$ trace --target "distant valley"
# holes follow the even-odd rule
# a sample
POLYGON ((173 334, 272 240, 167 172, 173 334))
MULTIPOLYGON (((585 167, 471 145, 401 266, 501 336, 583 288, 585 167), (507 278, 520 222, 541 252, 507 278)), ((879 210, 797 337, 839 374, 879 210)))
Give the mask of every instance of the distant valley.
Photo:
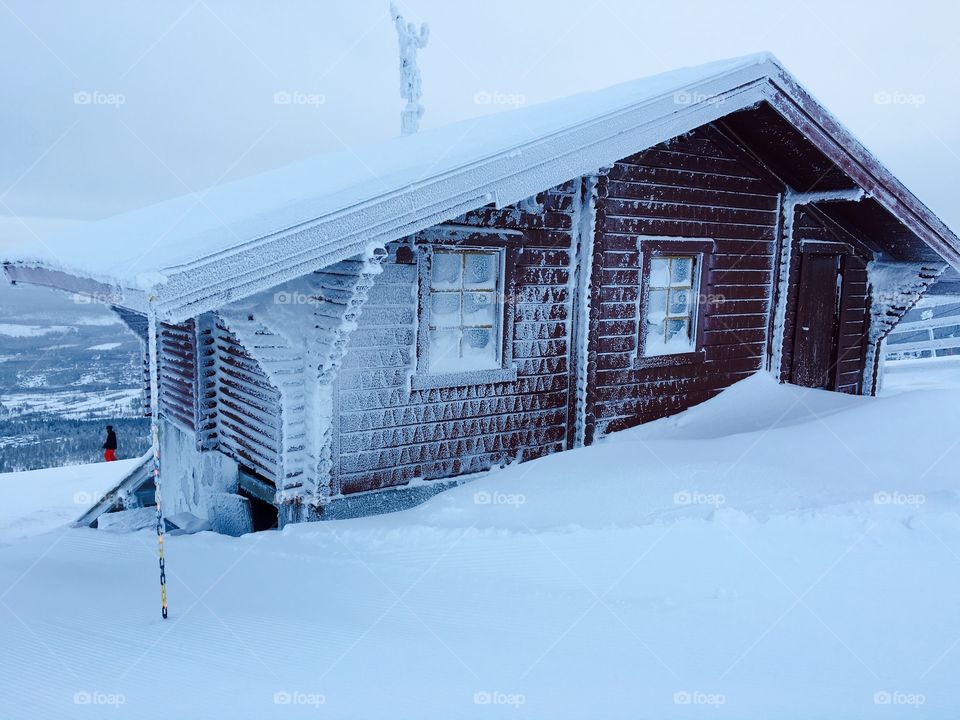
POLYGON ((139 340, 108 307, 49 291, 0 285, 0 472, 91 462, 100 459, 104 425, 114 425, 121 443, 119 457, 132 457, 147 451, 148 421, 143 414, 143 367, 139 340))

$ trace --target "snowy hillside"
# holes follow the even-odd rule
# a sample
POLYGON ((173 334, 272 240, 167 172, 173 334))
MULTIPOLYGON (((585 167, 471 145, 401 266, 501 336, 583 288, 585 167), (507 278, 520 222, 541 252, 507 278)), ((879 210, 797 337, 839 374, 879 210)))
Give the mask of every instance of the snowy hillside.
MULTIPOLYGON (((960 390, 954 376, 951 389, 915 389, 909 371, 898 371, 897 394, 875 399, 781 386, 760 374, 684 414, 614 436, 598 445, 497 471, 406 512, 355 520, 301 525, 235 539, 208 533, 169 538, 167 557, 171 618, 160 620, 154 535, 148 530, 130 535, 36 524, 37 535, 0 548, 0 691, 4 718, 200 718, 253 717, 408 718, 865 718, 955 717, 960 656, 960 390)), ((21 518, 45 515, 63 522, 64 472, 0 477, 4 523, 26 536, 21 518)), ((90 491, 90 470, 77 468, 74 491, 90 491)))
POLYGON ((134 457, 145 451, 149 423, 143 418, 143 362, 139 340, 106 305, 46 291, 0 284, 0 472, 91 462, 100 456, 104 423, 113 423, 118 429, 123 442, 121 457, 134 457))

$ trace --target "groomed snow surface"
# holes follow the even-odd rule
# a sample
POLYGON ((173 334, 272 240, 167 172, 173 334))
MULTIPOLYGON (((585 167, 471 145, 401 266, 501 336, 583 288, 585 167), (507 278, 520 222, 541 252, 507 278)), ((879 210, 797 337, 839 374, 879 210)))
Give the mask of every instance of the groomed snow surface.
MULTIPOLYGON (((598 718, 956 718, 960 700, 960 395, 955 366, 897 370, 897 393, 875 400, 778 385, 762 373, 681 415, 616 435, 602 444, 497 471, 406 512, 357 520, 307 524, 235 539, 208 533, 166 539, 171 619, 160 620, 155 537, 150 531, 127 534, 61 527, 0 548, 0 716, 7 718, 127 717, 134 718, 598 718), (942 373, 944 386, 931 388, 931 372, 942 373)), ((61 470, 0 481, 4 511, 30 517, 61 491, 61 470)), ((76 468, 76 491, 88 490, 90 469, 76 468)))

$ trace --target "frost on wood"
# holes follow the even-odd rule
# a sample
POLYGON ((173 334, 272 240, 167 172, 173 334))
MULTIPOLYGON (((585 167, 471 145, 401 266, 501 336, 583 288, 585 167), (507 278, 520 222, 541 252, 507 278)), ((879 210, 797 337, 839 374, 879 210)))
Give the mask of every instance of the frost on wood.
POLYGON ((219 314, 243 347, 260 365, 279 394, 280 404, 273 417, 263 419, 279 435, 282 451, 277 463, 283 470, 283 478, 277 478, 278 502, 299 499, 314 503, 323 503, 331 494, 332 381, 343 355, 350 332, 354 329, 368 290, 379 271, 383 248, 372 247, 362 255, 335 264, 222 309, 219 314))
POLYGON ((783 233, 779 266, 779 280, 776 296, 776 306, 774 310, 773 341, 773 349, 771 369, 775 376, 779 378, 782 370, 782 358, 785 340, 788 293, 791 281, 795 279, 791 273, 792 257, 795 250, 794 244, 800 239, 795 237, 795 225, 798 206, 821 202, 842 201, 858 202, 866 197, 864 191, 859 188, 837 191, 799 192, 787 187, 785 194, 781 198, 781 206, 783 233))
POLYGON ((570 280, 568 286, 571 299, 575 298, 576 315, 571 314, 567 324, 575 355, 576 379, 574 417, 574 447, 581 447, 585 444, 588 378, 590 313, 593 294, 592 280, 594 244, 596 227, 597 177, 607 169, 601 169, 598 173, 586 176, 581 181, 578 195, 575 199, 574 213, 572 220, 577 233, 576 246, 571 254, 570 280))

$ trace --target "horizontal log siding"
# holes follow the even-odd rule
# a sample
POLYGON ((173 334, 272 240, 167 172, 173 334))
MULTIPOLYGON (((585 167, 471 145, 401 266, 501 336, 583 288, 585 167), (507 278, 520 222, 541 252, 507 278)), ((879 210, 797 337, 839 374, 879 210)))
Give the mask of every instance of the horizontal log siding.
MULTIPOLYGON (((841 301, 841 323, 838 346, 838 357, 835 378, 835 389, 842 392, 857 394, 861 391, 866 350, 870 301, 867 284, 866 260, 858 255, 850 255, 845 258, 843 270, 844 280, 841 301)), ((793 348, 796 329, 796 316, 800 285, 800 266, 801 262, 800 241, 805 240, 818 240, 847 243, 852 239, 842 231, 829 225, 800 206, 796 210, 790 273, 794 279, 789 288, 785 318, 784 344, 780 379, 789 383, 793 368, 793 348)))
POLYGON ((180 324, 159 323, 158 328, 159 403, 160 415, 192 433, 196 430, 196 418, 195 409, 197 388, 196 343, 195 324, 192 319, 180 324))
POLYGON ((668 142, 618 162, 600 179, 593 270, 594 301, 591 316, 588 440, 683 410, 715 395, 718 391, 764 367, 778 226, 778 196, 783 190, 766 179, 746 161, 699 133, 668 142), (715 250, 702 277, 701 293, 712 297, 713 302, 702 307, 698 321, 703 329, 704 362, 686 364, 676 361, 662 367, 635 369, 639 326, 639 265, 638 240, 639 236, 668 236, 715 240, 715 250))
POLYGON ((218 320, 214 331, 216 354, 216 405, 218 417, 219 442, 218 449, 245 466, 262 475, 274 483, 278 483, 282 465, 281 460, 282 432, 280 392, 271 383, 264 371, 222 322, 218 320))
POLYGON ((214 449, 218 443, 217 424, 216 389, 217 362, 216 331, 216 317, 210 312, 199 317, 196 322, 197 364, 197 426, 198 443, 202 449, 214 449))
POLYGON ((574 185, 570 183, 541 195, 543 213, 486 207, 458 219, 457 223, 481 227, 523 230, 523 238, 509 238, 508 260, 515 258, 512 351, 519 376, 515 382, 410 391, 409 378, 414 369, 417 325, 417 266, 396 264, 394 246, 369 294, 357 328, 351 335, 338 382, 338 428, 335 482, 343 494, 405 484, 415 478, 434 479, 481 471, 517 458, 526 460, 564 449, 567 436, 570 294, 568 289, 574 185))

